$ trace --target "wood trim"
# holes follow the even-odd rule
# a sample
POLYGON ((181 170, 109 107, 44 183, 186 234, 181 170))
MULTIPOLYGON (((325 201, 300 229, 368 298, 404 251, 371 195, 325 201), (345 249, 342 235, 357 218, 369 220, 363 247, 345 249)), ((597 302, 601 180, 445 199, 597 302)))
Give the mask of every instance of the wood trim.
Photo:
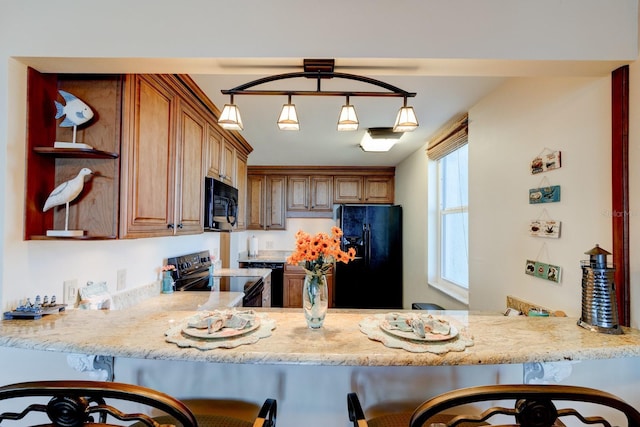
POLYGON ((625 326, 630 326, 630 269, 629 246, 629 180, 628 176, 629 160, 628 134, 629 130, 629 66, 623 66, 613 71, 611 78, 612 93, 611 97, 612 105, 612 210, 613 262, 616 268, 614 275, 618 305, 619 324, 625 326))
POLYGON ((374 175, 395 176, 395 167, 383 167, 351 166, 347 167, 325 166, 248 166, 248 174, 267 175, 267 174, 288 175, 331 175, 335 176, 340 175, 374 175))

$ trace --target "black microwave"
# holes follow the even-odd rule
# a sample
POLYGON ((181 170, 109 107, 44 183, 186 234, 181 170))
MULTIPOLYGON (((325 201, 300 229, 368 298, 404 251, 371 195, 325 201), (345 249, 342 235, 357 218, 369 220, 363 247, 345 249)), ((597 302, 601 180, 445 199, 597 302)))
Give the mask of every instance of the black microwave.
POLYGON ((238 189, 235 188, 221 181, 206 176, 205 181, 205 198, 204 227, 205 231, 232 231, 237 222, 238 204, 238 189))

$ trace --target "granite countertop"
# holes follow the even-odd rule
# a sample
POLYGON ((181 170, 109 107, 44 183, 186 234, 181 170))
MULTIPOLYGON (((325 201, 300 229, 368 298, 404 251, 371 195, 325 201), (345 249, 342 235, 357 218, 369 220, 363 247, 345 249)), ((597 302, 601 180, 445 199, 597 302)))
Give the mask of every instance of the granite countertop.
POLYGON ((258 251, 258 256, 249 256, 247 252, 243 252, 239 254, 238 262, 259 262, 282 263, 286 263, 286 258, 291 255, 292 251, 276 250, 265 250, 263 251, 258 251))
POLYGON ((260 276, 264 279, 267 275, 271 274, 271 269, 259 268, 223 268, 219 269, 214 269, 213 273, 213 277, 227 277, 231 276, 238 277, 243 277, 260 276))
POLYGON ((186 292, 158 296, 126 310, 99 311, 89 310, 71 310, 45 316, 39 320, 5 320, 0 323, 0 346, 74 353, 94 354, 121 357, 229 363, 379 366, 466 365, 500 364, 635 357, 640 356, 640 330, 624 328, 624 335, 609 335, 589 331, 576 325, 577 319, 568 317, 535 318, 523 316, 511 317, 493 313, 470 313, 462 311, 447 311, 437 312, 459 325, 473 338, 473 345, 461 351, 451 351, 444 354, 416 353, 384 346, 381 342, 372 340, 360 331, 359 324, 363 319, 385 311, 330 309, 322 329, 312 330, 307 327, 301 309, 260 308, 256 310, 274 320, 277 324, 271 335, 253 344, 226 349, 219 348, 205 351, 194 348, 181 348, 165 341, 165 331, 194 314, 208 296, 203 293, 186 292))

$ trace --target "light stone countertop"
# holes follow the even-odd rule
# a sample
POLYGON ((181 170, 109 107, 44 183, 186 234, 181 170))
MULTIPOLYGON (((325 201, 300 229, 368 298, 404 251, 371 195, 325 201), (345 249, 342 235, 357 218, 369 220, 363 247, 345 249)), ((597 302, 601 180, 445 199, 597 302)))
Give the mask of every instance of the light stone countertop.
POLYGON ((277 322, 272 335, 253 344, 227 349, 200 350, 193 348, 181 348, 165 341, 164 333, 172 326, 197 312, 198 306, 203 304, 207 294, 196 292, 177 292, 172 294, 160 295, 126 310, 99 311, 87 310, 71 310, 46 316, 38 320, 5 320, 0 323, 0 346, 64 352, 103 355, 120 357, 229 363, 382 366, 463 365, 501 364, 636 357, 640 355, 640 331, 626 328, 623 335, 609 335, 589 331, 576 325, 577 319, 568 317, 531 318, 523 316, 508 317, 495 313, 473 313, 452 311, 432 312, 451 320, 473 337, 474 344, 463 351, 452 351, 441 355, 430 353, 413 353, 400 349, 389 348, 377 341, 371 340, 359 330, 359 322, 367 317, 385 311, 331 309, 321 330, 312 330, 307 327, 301 309, 262 308, 258 310, 277 322))
POLYGON ((238 262, 253 262, 282 263, 286 263, 286 258, 291 255, 292 251, 278 250, 263 250, 258 252, 258 256, 249 256, 247 252, 240 252, 238 262))
POLYGON ((269 274, 271 274, 271 269, 257 268, 222 268, 220 269, 214 269, 213 273, 213 277, 229 277, 227 276, 243 277, 260 276, 264 278, 269 274))

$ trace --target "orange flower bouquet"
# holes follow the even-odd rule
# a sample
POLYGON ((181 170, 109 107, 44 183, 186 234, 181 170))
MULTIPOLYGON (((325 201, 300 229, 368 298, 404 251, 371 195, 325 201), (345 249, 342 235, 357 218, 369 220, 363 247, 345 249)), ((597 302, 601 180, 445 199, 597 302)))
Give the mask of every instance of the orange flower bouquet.
POLYGON ((287 263, 303 266, 308 274, 319 276, 327 273, 334 262, 340 262, 347 263, 355 258, 355 249, 351 248, 346 252, 341 250, 340 244, 343 233, 339 227, 335 226, 331 230, 331 235, 320 232, 313 236, 301 230, 296 233, 296 249, 294 253, 287 258, 287 263))
POLYGON ((306 271, 302 292, 302 298, 303 310, 307 324, 311 328, 316 329, 322 327, 327 311, 329 303, 326 275, 335 261, 347 263, 355 258, 355 249, 351 248, 347 252, 341 250, 340 245, 343 232, 340 228, 334 226, 331 230, 331 235, 322 232, 312 236, 301 230, 296 233, 296 249, 292 255, 287 258, 287 263, 303 266, 306 271))

